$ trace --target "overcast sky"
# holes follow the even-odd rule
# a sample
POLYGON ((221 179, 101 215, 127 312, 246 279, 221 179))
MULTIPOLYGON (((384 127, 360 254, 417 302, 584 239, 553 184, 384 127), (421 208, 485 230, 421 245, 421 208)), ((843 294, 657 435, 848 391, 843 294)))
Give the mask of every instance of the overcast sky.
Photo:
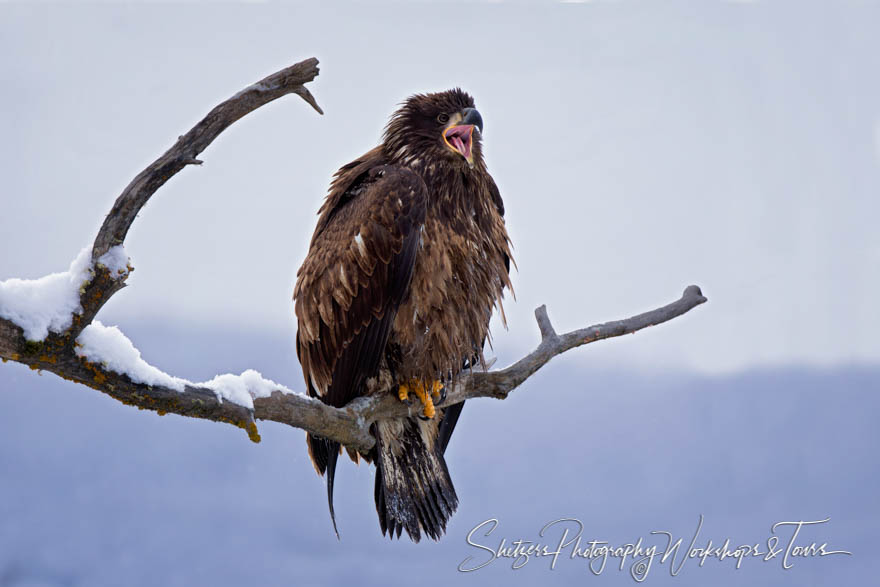
POLYGON ((460 86, 472 93, 485 121, 485 148, 490 169, 502 191, 519 269, 514 278, 518 301, 507 304, 510 332, 495 327, 495 339, 505 361, 537 341, 532 309, 545 302, 559 331, 624 317, 672 300, 691 282, 700 285, 711 302, 681 320, 589 350, 589 360, 602 364, 721 372, 762 365, 875 363, 880 355, 880 231, 880 76, 880 10, 872 3, 708 3, 692 6, 624 2, 534 6, 467 4, 357 4, 340 9, 269 5, 41 6, 3 5, 0 23, 0 171, 3 177, 0 223, 0 276, 34 277, 65 268, 80 248, 90 243, 111 202, 133 177, 218 102, 265 75, 305 57, 318 56, 322 73, 310 87, 327 114, 319 116, 296 97, 285 97, 236 123, 203 154, 204 167, 186 169, 159 191, 137 220, 126 244, 138 270, 102 314, 103 321, 124 324, 139 317, 200 323, 221 321, 293 334, 291 291, 332 172, 376 144, 389 115, 408 94, 460 86))
MULTIPOLYGON (((93 237, 114 199, 130 180, 219 102, 266 75, 309 56, 321 59, 321 75, 309 86, 326 113, 321 117, 295 96, 275 102, 234 124, 202 156, 204 166, 187 168, 158 192, 138 218, 125 244, 137 270, 98 317, 106 324, 119 324, 154 365, 193 381, 254 366, 271 379, 302 389, 293 349, 292 286, 333 171, 375 145, 395 105, 410 94, 460 86, 473 94, 484 121, 487 161, 506 201, 508 228, 515 245, 517 301, 505 304, 511 329, 495 328, 496 351, 505 363, 538 342, 532 311, 545 302, 559 331, 636 314, 676 299, 688 284, 700 284, 710 302, 665 325, 569 353, 550 364, 506 402, 470 401, 449 450, 449 464, 462 504, 441 544, 387 543, 377 532, 370 467, 340 466, 337 506, 343 543, 332 537, 321 481, 311 472, 300 430, 262 423, 263 444, 251 446, 234 427, 142 412, 49 375, 40 378, 21 365, 0 365, 0 585, 118 585, 120 576, 145 585, 275 583, 328 579, 341 582, 446 584, 454 580, 531 584, 551 578, 577 585, 596 579, 572 562, 550 576, 545 562, 515 575, 505 563, 465 578, 454 569, 470 553, 463 538, 478 522, 497 515, 506 538, 531 537, 551 518, 579 516, 592 536, 622 542, 665 528, 687 537, 700 514, 707 515, 706 537, 763 541, 775 520, 833 518, 815 537, 855 555, 811 560, 791 571, 754 560, 742 573, 718 562, 671 579, 666 566, 652 575, 653 584, 867 584, 877 549, 877 413, 880 384, 880 202, 880 9, 876 2, 619 2, 565 4, 363 3, 317 7, 268 4, 0 5, 0 280, 61 271, 93 237)), ((633 585, 623 572, 602 578, 633 585)))

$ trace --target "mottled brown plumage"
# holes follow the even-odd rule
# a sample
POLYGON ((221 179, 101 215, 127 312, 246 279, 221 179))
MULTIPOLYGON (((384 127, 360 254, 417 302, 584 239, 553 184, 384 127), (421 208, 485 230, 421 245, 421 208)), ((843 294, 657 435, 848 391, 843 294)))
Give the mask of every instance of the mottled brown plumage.
MULTIPOLYGON (((415 380, 451 382, 464 369, 480 360, 493 307, 501 308, 503 289, 509 286, 510 251, 500 194, 483 161, 480 134, 482 122, 469 95, 457 89, 441 93, 412 96, 398 109, 387 126, 382 144, 338 170, 322 208, 307 257, 298 273, 294 297, 298 322, 297 349, 309 394, 339 408, 360 395, 395 392, 399 384, 415 380)), ((378 442, 372 454, 362 456, 377 463, 376 503, 383 532, 400 535, 403 529, 417 542, 423 532, 437 540, 458 502, 442 455, 462 408, 460 404, 439 411, 433 420, 380 421, 372 428, 378 442)), ((309 453, 320 475, 327 472, 331 517, 333 480, 339 444, 309 435, 309 453)))

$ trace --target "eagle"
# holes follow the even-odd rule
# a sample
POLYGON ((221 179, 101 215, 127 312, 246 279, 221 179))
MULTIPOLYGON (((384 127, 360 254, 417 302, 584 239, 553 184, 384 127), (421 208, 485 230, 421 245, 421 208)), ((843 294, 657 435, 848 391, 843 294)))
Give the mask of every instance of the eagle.
MULTIPOLYGON (((406 99, 388 121, 381 144, 339 169, 334 176, 294 288, 297 353, 309 395, 337 408, 360 396, 393 393, 403 401, 421 401, 419 417, 379 420, 370 427, 376 443, 368 455, 346 448, 351 459, 376 463, 375 501, 382 534, 399 538, 403 529, 415 543, 424 535, 438 541, 459 502, 443 456, 464 403, 443 407, 446 389, 464 371, 484 363, 482 355, 492 313, 497 307, 503 319, 502 299, 505 288, 510 291, 511 244, 505 227, 503 201, 482 157, 483 120, 470 95, 458 88, 447 91, 414 95, 406 99)), ((333 505, 333 484, 340 443, 307 433, 308 452, 318 475, 326 475, 329 508, 334 530, 339 537, 333 505)))

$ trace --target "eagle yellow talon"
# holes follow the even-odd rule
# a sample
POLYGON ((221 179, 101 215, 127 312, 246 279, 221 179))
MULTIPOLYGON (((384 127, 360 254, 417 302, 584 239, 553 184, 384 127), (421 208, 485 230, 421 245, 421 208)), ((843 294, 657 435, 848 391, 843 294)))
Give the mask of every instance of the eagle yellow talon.
POLYGON ((408 401, 409 389, 408 385, 404 384, 400 384, 398 394, 400 401, 404 402, 408 401))
POLYGON ((423 415, 429 419, 435 417, 436 411, 433 400, 440 397, 440 391, 443 386, 439 381, 432 382, 429 393, 421 381, 416 380, 406 384, 399 384, 398 396, 401 401, 408 401, 410 391, 419 399, 423 406, 423 415))

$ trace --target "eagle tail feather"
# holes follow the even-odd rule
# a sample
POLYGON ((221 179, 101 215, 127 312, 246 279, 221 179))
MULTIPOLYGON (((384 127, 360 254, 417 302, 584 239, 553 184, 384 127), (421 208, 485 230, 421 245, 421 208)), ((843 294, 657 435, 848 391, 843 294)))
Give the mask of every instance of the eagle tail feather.
POLYGON ((307 445, 310 458, 315 469, 319 476, 323 476, 326 470, 329 458, 330 448, 330 441, 322 437, 306 433, 307 445))
POLYGON ((441 450, 444 454, 461 413, 465 402, 461 402, 445 408, 444 408, 441 422, 439 428, 437 441, 440 446, 441 450))
POLYGON ((335 519, 335 514, 333 500, 333 492, 337 460, 340 452, 340 443, 307 433, 307 443, 310 457, 315 468, 319 475, 324 476, 326 472, 329 511, 334 530, 338 539, 340 538, 335 519))
POLYGON ((335 472, 337 461, 340 451, 340 444, 336 442, 328 441, 328 444, 331 445, 327 467, 327 474, 326 478, 327 486, 329 511, 335 534, 339 541, 340 538, 335 518, 335 514, 333 500, 333 493, 335 476, 335 472))
POLYGON ((376 462, 377 468, 374 494, 381 530, 391 538, 400 536, 404 529, 414 542, 419 542, 423 533, 436 541, 444 534, 447 522, 457 508, 458 500, 439 444, 430 440, 418 419, 379 422, 374 429, 376 440, 376 462))

